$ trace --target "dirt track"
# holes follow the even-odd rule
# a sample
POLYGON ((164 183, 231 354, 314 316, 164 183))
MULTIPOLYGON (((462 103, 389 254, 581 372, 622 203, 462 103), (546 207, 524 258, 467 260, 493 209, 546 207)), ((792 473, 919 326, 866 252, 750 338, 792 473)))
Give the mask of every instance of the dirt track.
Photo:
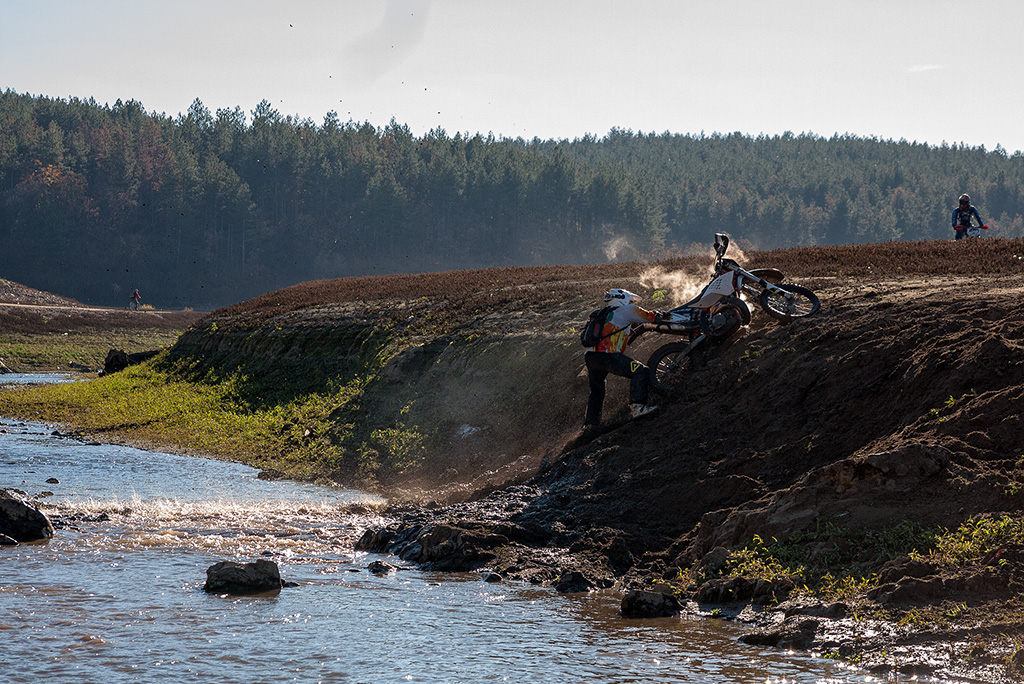
POLYGON ((123 308, 84 305, 74 300, 50 293, 37 290, 0 278, 0 332, 7 334, 43 335, 85 330, 95 331, 151 328, 159 330, 183 329, 203 315, 197 312, 148 309, 133 311, 123 308))
POLYGON ((50 371, 69 368, 92 369, 102 367, 104 358, 111 349, 126 349, 131 352, 138 352, 170 345, 182 331, 204 314, 190 311, 163 311, 148 309, 138 311, 109 307, 87 306, 73 300, 0 279, 0 361, 6 369, 29 372, 50 371))

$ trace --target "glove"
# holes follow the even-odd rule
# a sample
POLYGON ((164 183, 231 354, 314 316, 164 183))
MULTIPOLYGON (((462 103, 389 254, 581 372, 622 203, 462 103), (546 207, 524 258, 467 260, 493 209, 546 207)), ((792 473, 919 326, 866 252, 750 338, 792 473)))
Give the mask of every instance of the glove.
POLYGON ((982 224, 981 229, 986 230, 988 229, 988 227, 987 225, 983 225, 982 224))

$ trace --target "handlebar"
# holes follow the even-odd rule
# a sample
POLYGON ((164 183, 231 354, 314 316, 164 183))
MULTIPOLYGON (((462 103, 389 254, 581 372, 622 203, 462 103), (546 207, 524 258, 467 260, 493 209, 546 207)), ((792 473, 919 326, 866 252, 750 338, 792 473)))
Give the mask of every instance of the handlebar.
POLYGON ((725 254, 729 244, 729 236, 724 233, 715 233, 715 242, 714 244, 716 251, 720 256, 725 254))

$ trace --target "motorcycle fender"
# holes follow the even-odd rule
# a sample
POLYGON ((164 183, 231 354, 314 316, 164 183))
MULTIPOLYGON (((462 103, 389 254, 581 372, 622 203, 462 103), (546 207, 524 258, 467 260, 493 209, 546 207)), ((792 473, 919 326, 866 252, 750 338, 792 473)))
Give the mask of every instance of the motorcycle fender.
POLYGON ((708 308, 726 297, 732 296, 736 291, 736 273, 729 271, 717 277, 705 288, 697 299, 689 305, 698 308, 708 308))

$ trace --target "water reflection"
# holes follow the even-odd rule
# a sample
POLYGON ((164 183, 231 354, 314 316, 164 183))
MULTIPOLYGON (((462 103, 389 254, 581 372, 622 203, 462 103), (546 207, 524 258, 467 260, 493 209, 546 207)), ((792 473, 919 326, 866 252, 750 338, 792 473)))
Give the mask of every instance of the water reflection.
POLYGON ((48 372, 46 373, 0 373, 0 389, 4 385, 54 384, 59 383, 74 382, 86 379, 91 376, 84 376, 80 374, 76 374, 60 372, 48 372))

